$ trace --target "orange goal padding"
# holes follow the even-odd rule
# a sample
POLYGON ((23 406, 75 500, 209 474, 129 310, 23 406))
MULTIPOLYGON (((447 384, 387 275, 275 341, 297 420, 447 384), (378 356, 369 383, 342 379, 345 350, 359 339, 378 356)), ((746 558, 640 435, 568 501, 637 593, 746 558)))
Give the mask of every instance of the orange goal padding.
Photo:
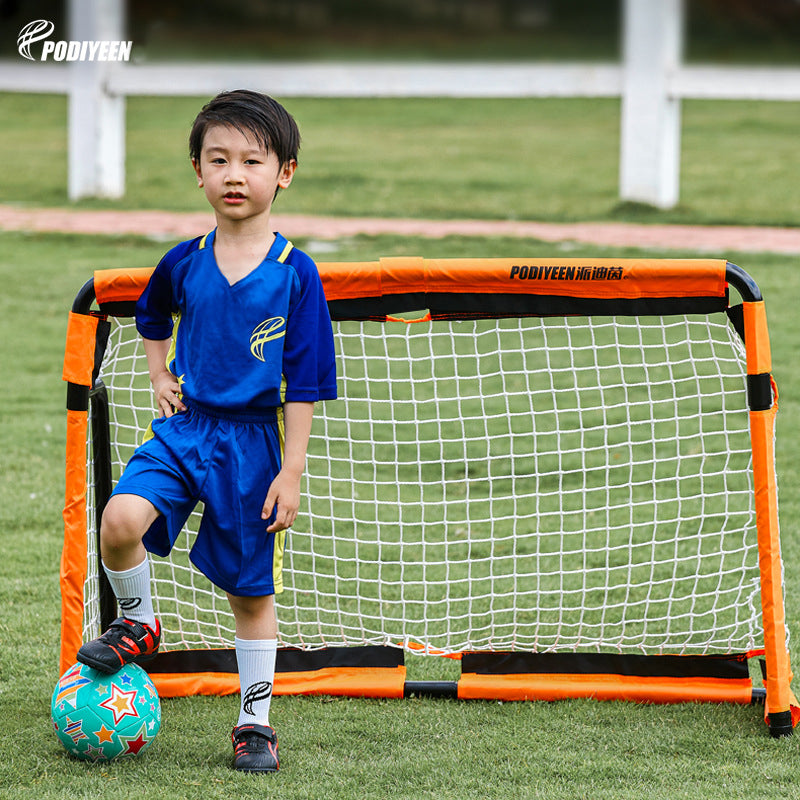
MULTIPOLYGON (((276 671, 272 695, 324 695, 369 698, 403 698, 406 670, 404 666, 389 668, 335 667, 310 671, 288 672, 276 671)), ((240 689, 238 673, 224 672, 205 672, 201 673, 164 673, 150 674, 160 697, 177 697, 199 695, 226 695, 238 693, 240 689)))
POLYGON ((96 332, 99 321, 97 317, 70 312, 68 318, 62 377, 63 380, 77 385, 90 387, 92 383, 92 374, 94 366, 94 359, 96 332))
POLYGON ((322 263, 318 265, 328 301, 406 293, 430 293, 535 294, 603 298, 725 297, 727 289, 726 276, 727 261, 721 260, 683 259, 644 260, 640 259, 535 259, 513 258, 461 259, 424 259, 416 257, 394 257, 363 263, 322 263))
POLYGON ((94 287, 95 295, 99 303, 120 302, 127 302, 136 301, 144 290, 154 269, 150 267, 145 268, 134 268, 99 270, 94 272, 94 287))
POLYGON ((86 517, 86 436, 88 412, 68 410, 67 414, 65 492, 63 515, 65 533, 60 566, 61 604, 61 630, 60 675, 73 664, 78 650, 82 643, 84 601, 83 590, 87 568, 86 517))
MULTIPOLYGON (((602 298, 725 297, 727 289, 725 259, 530 259, 522 258, 426 259, 404 255, 365 262, 321 262, 317 265, 328 301, 413 293, 537 294, 602 298)), ((153 268, 101 270, 94 272, 95 293, 99 303, 135 301, 144 289, 153 268)))
POLYGON ((573 698, 590 698, 598 700, 619 700, 646 703, 725 702, 748 704, 752 702, 752 684, 749 679, 731 680, 716 680, 712 678, 688 678, 650 677, 601 674, 565 675, 529 674, 485 675, 469 673, 461 676, 458 682, 458 698, 466 699, 534 700, 551 701, 573 698))

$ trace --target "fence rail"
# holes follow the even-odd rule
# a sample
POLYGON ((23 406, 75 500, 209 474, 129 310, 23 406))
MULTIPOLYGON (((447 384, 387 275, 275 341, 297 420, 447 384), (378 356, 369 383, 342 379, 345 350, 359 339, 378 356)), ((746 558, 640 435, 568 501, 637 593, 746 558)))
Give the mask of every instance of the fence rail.
MULTIPOLYGON (((104 85, 110 95, 139 96, 205 96, 226 88, 247 86, 280 96, 345 97, 532 97, 621 97, 624 69, 615 63, 569 64, 544 62, 535 64, 501 63, 376 63, 318 62, 311 64, 292 62, 244 63, 108 64, 104 85)), ((800 101, 800 68, 696 66, 682 66, 667 76, 668 96, 674 99, 712 99, 725 100, 800 101)), ((66 94, 72 87, 72 67, 66 64, 28 63, 0 59, 0 91, 66 94)))

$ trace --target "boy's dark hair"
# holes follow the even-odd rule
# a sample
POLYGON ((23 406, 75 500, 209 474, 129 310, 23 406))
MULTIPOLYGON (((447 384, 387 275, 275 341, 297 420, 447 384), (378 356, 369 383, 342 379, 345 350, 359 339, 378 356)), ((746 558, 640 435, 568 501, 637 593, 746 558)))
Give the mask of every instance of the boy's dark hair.
POLYGON ((194 121, 189 138, 190 157, 194 160, 199 160, 206 130, 210 125, 219 124, 232 126, 246 135, 251 134, 267 150, 275 153, 281 165, 297 159, 300 143, 300 135, 296 122, 282 105, 269 96, 249 90, 235 90, 220 93, 204 106, 194 121))

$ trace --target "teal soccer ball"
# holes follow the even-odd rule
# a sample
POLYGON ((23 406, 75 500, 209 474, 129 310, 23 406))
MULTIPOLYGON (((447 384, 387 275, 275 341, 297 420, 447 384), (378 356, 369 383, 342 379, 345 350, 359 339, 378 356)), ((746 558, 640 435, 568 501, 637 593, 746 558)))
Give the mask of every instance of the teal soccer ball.
POLYGON ((51 704, 51 717, 58 738, 69 753, 77 758, 94 761, 107 761, 124 756, 140 754, 149 747, 159 730, 161 723, 161 711, 159 698, 153 682, 142 668, 134 664, 128 664, 115 674, 107 675, 78 662, 65 672, 54 689, 51 704))

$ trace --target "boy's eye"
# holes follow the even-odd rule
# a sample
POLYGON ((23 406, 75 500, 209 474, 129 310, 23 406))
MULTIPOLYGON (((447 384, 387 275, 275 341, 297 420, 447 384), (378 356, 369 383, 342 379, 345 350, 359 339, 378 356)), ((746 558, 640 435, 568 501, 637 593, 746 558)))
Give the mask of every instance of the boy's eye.
POLYGON ((224 159, 220 157, 215 157, 210 160, 210 163, 215 164, 221 164, 225 163, 225 159, 224 159))
POLYGON ((247 164, 259 164, 260 162, 259 160, 255 159, 248 159, 244 162, 247 164))

